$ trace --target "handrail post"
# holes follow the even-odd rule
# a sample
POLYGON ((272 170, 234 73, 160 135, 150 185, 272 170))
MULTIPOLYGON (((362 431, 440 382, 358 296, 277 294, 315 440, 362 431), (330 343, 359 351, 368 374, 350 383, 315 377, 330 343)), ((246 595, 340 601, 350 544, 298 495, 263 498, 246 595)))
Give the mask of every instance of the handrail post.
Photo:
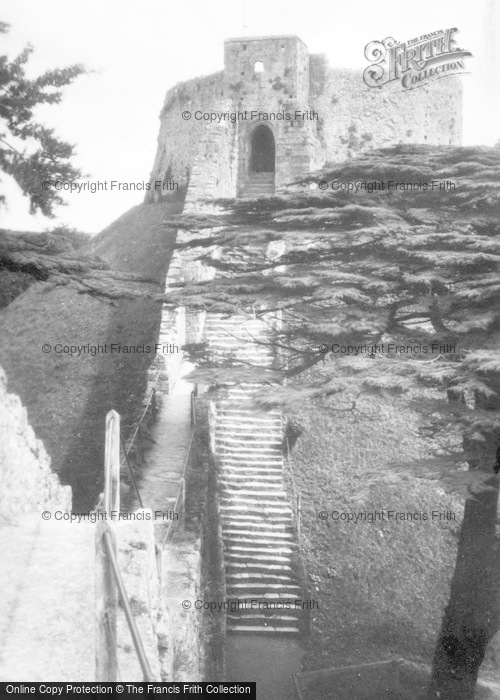
POLYGON ((110 543, 116 553, 116 540, 114 531, 107 521, 118 519, 120 503, 120 415, 113 410, 106 415, 105 450, 104 501, 104 519, 97 522, 96 535, 96 570, 95 574, 96 626, 96 680, 116 682, 117 678, 116 616, 117 610, 117 587, 104 539, 105 532, 109 533, 111 539, 110 543))
POLYGON ((105 460, 104 511, 108 520, 114 520, 118 518, 120 503, 120 415, 114 410, 110 410, 106 417, 105 460))
POLYGON ((180 496, 179 501, 179 508, 180 512, 179 521, 178 531, 182 534, 184 532, 185 524, 185 479, 183 476, 180 480, 179 485, 180 496))
MULTIPOLYGON (((96 603, 96 654, 95 658, 96 670, 96 681, 117 682, 116 614, 117 608, 117 589, 110 562, 106 549, 104 539, 104 533, 107 527, 105 521, 98 521, 96 531, 96 566, 95 577, 96 593, 95 597, 96 603)), ((114 535, 111 531, 114 546, 116 546, 114 535)))
POLYGON ((301 495, 300 492, 297 496, 297 538, 299 546, 300 546, 301 533, 301 516, 302 512, 301 499, 301 495))
POLYGON ((190 397, 191 419, 191 428, 194 428, 196 423, 196 416, 195 401, 195 397, 196 395, 194 389, 191 393, 190 397))

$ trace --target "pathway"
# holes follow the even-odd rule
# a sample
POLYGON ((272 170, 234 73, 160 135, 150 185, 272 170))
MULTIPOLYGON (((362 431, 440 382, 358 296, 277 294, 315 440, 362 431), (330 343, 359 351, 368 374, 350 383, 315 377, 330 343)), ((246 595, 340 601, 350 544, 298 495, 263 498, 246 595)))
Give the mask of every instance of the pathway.
POLYGON ((32 681, 89 681, 95 677, 94 573, 95 559, 95 525, 87 522, 73 523, 66 521, 42 520, 41 515, 27 517, 20 526, 1 526, 0 531, 2 546, 2 564, 0 568, 1 607, 0 656, 0 680, 9 682, 32 681))

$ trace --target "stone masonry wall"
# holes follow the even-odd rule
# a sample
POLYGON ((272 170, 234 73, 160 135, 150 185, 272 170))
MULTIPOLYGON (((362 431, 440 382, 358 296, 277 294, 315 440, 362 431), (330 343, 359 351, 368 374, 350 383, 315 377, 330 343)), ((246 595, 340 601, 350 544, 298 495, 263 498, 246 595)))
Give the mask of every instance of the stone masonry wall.
POLYGON ((5 373, 0 369, 0 524, 14 524, 22 520, 24 515, 36 513, 40 513, 45 510, 71 512, 72 495, 70 486, 61 486, 59 479, 50 469, 50 459, 41 440, 37 439, 33 430, 28 422, 26 409, 16 395, 7 393, 7 383, 5 373))
POLYGON ((319 115, 318 134, 324 147, 326 161, 337 162, 353 156, 359 151, 393 145, 399 143, 460 144, 462 135, 461 101, 462 91, 460 80, 455 77, 449 77, 416 89, 403 91, 399 85, 391 84, 378 89, 370 88, 364 84, 361 72, 348 70, 327 70, 323 77, 324 82, 315 76, 312 86, 318 91, 311 98, 311 103, 319 115))
MULTIPOLYGON (((206 132, 207 122, 197 121, 193 116, 197 111, 208 112, 221 109, 225 98, 222 72, 180 83, 168 91, 160 116, 160 129, 156 156, 151 176, 152 180, 172 180, 182 183, 189 181, 195 161, 201 150, 201 143, 206 132), (187 111, 192 115, 190 119, 185 119, 187 111)), ((146 202, 154 201, 158 196, 158 192, 151 190, 146 198, 146 202)))
MULTIPOLYGON (((416 89, 404 90, 394 83, 378 88, 369 88, 363 81, 361 71, 330 69, 324 55, 308 55, 306 47, 298 37, 290 36, 232 38, 225 42, 225 71, 177 84, 168 92, 160 117, 161 121, 157 152, 151 176, 152 180, 174 180, 182 184, 189 184, 186 202, 188 208, 204 197, 235 197, 244 186, 249 172, 250 142, 253 130, 261 123, 271 128, 276 145, 275 182, 277 187, 321 167, 327 162, 339 162, 361 151, 401 143, 460 144, 462 133, 462 90, 460 78, 450 76, 416 89), (212 113, 245 113, 246 117, 211 121, 203 116, 212 113), (251 117, 252 111, 271 114, 288 113, 294 115, 293 119, 251 117), (296 111, 304 114, 315 112, 313 117, 295 118, 296 111)), ((159 192, 149 191, 146 201, 154 201, 159 192)))

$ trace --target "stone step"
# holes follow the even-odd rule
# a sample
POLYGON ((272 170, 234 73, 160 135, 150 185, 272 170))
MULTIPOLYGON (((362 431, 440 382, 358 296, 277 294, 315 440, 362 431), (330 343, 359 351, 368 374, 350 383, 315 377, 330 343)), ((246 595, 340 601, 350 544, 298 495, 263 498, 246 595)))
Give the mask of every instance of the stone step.
MULTIPOLYGON (((243 562, 231 562, 229 565, 234 572, 245 572, 249 570, 272 571, 293 576, 294 573, 292 568, 287 564, 277 564, 258 561, 252 561, 250 558, 247 563, 243 562)), ((276 554, 285 556, 292 553, 282 549, 278 549, 270 552, 270 556, 276 554)), ((228 551, 239 553, 246 553, 229 547, 228 551)), ((263 551, 265 550, 254 549, 252 553, 263 551)))
POLYGON ((272 472, 283 472, 283 457, 279 456, 260 458, 253 455, 246 457, 242 455, 232 455, 224 454, 219 456, 220 461, 226 469, 233 470, 236 474, 240 473, 246 469, 251 472, 260 471, 265 473, 268 468, 272 472))
MULTIPOLYGON (((296 545, 293 540, 293 531, 285 532, 281 529, 281 535, 285 535, 285 537, 280 537, 280 531, 276 532, 273 527, 268 530, 261 531, 255 530, 255 537, 250 541, 242 541, 234 540, 231 538, 241 536, 240 532, 229 532, 223 531, 224 551, 238 554, 239 558, 244 557, 251 558, 254 554, 260 557, 255 561, 263 561, 262 557, 284 556, 290 558, 296 545)), ((234 528, 237 530, 242 528, 234 528)))
POLYGON ((231 437, 238 437, 246 439, 251 438, 260 438, 264 437, 269 438, 273 438, 277 441, 282 442, 282 430, 281 426, 271 426, 262 424, 257 427, 252 425, 248 425, 243 421, 239 425, 216 422, 215 427, 216 434, 219 433, 226 435, 230 430, 231 437))
POLYGON ((269 459, 257 459, 252 456, 244 457, 236 457, 229 455, 221 454, 217 453, 217 457, 222 470, 228 477, 232 474, 237 474, 241 475, 245 473, 252 474, 256 474, 260 473, 265 474, 276 475, 283 474, 283 458, 269 459))
POLYGON ((276 451, 270 454, 250 454, 246 455, 239 451, 226 450, 223 454, 226 463, 234 462, 236 466, 241 466, 247 462, 249 466, 265 465, 266 466, 278 466, 283 464, 283 453, 276 451))
POLYGON ((269 337, 265 334, 253 331, 246 332, 238 329, 227 331, 214 329, 205 333, 205 340, 209 350, 213 350, 219 348, 226 348, 234 350, 239 353, 247 353, 264 356, 272 360, 274 353, 272 348, 269 344, 269 337))
MULTIPOLYGON (((252 554, 252 560, 256 562, 279 562, 285 564, 289 564, 289 557, 285 555, 275 554, 277 553, 272 554, 272 560, 269 559, 270 555, 266 554, 262 554, 255 552, 257 553, 252 554)), ((224 556, 235 563, 243 563, 247 561, 248 557, 247 553, 240 553, 236 552, 226 551, 224 556)))
MULTIPOLYGON (((250 421, 257 423, 265 423, 271 420, 278 422, 281 418, 281 414, 275 409, 267 411, 259 410, 252 406, 242 406, 243 401, 237 401, 232 398, 224 398, 217 401, 215 405, 215 411, 217 416, 228 419, 237 419, 241 420, 246 418, 250 421)), ((253 397, 249 396, 245 401, 249 400, 253 397)))
POLYGON ((279 481, 272 483, 261 483, 259 484, 247 481, 234 483, 224 483, 221 479, 222 492, 225 496, 229 496, 233 495, 242 497, 246 495, 258 497, 263 496, 269 496, 275 498, 287 499, 287 495, 279 481))
POLYGON ((234 443, 230 445, 221 445, 219 441, 218 450, 225 454, 231 454, 235 456, 243 456, 248 455, 256 457, 273 457, 280 456, 282 452, 281 448, 275 447, 255 447, 249 444, 249 445, 239 447, 234 443))
POLYGON ((253 529, 256 531, 265 530, 270 537, 273 530, 285 530, 289 528, 291 532, 294 532, 293 525, 293 521, 291 516, 280 516, 274 515, 272 519, 262 515, 254 514, 251 519, 247 513, 239 515, 234 513, 227 514, 221 513, 221 518, 223 527, 245 529, 253 529))
POLYGON ((229 549, 241 549, 244 551, 257 551, 269 549, 270 551, 277 552, 292 553, 297 546, 290 534, 290 542, 277 542, 272 539, 257 539, 251 536, 254 533, 248 533, 250 537, 239 537, 232 535, 223 535, 224 542, 229 549))
POLYGON ((281 441, 283 440, 283 432, 281 424, 277 425, 248 425, 245 420, 238 424, 233 422, 231 423, 222 422, 217 420, 215 427, 216 434, 222 431, 230 431, 232 435, 237 435, 244 438, 247 437, 253 437, 258 430, 259 436, 269 436, 281 441))
POLYGON ((240 489, 240 490, 233 488, 228 489, 226 488, 222 490, 222 497, 227 501, 243 502, 247 503, 258 503, 260 504, 269 502, 273 504, 280 501, 285 503, 288 505, 285 492, 278 490, 273 493, 271 490, 260 491, 248 489, 240 489))
MULTIPOLYGON (((262 593, 258 593, 252 596, 252 600, 259 602, 263 605, 266 603, 274 603, 289 602, 294 608, 295 600, 303 600, 295 594, 287 591, 281 593, 273 591, 272 592, 262 593)), ((239 593, 234 595, 228 596, 229 599, 234 600, 245 600, 245 597, 239 593)), ((296 612, 300 612, 298 608, 296 612)))
POLYGON ((216 455, 221 463, 228 467, 237 470, 244 468, 265 470, 267 467, 271 470, 278 470, 282 471, 284 459, 282 454, 248 453, 249 454, 226 452, 217 452, 216 455))
POLYGON ((283 489, 282 479, 279 475, 271 474, 252 474, 248 475, 242 474, 238 471, 219 475, 219 482, 224 486, 229 485, 233 488, 237 488, 248 485, 257 488, 274 488, 283 489))
POLYGON ((300 614, 291 614, 291 610, 287 610, 286 613, 278 610, 269 610, 267 615, 266 612, 259 612, 247 610, 242 607, 241 612, 235 613, 228 613, 226 617, 228 621, 240 622, 244 621, 247 625, 253 622, 265 624, 295 623, 298 623, 300 619, 300 614))
POLYGON ((267 583, 268 584, 275 583, 285 586, 294 585, 295 581, 292 577, 270 571, 269 573, 259 572, 226 572, 226 584, 230 586, 237 584, 247 583, 251 586, 267 583))
POLYGON ((222 485, 226 486, 228 483, 233 484, 235 489, 242 484, 250 488, 255 484, 257 484, 259 479, 266 480, 262 482, 265 487, 273 485, 277 488, 283 489, 282 470, 277 468, 259 467, 247 470, 243 467, 225 466, 223 465, 221 470, 220 477, 222 485))
POLYGON ((245 449, 249 448, 253 450, 257 449, 259 450, 274 451, 282 448, 282 441, 281 437, 277 439, 275 435, 270 435, 269 438, 261 439, 263 435, 244 435, 245 439, 244 440, 236 436, 239 434, 228 434, 224 431, 215 430, 215 441, 219 444, 241 446, 245 449))
POLYGON ((240 596, 243 590, 256 593, 267 591, 282 592, 286 594, 293 595, 298 599, 302 591, 302 587, 296 585, 264 582, 247 582, 235 583, 231 582, 226 585, 227 592, 239 592, 240 596))
POLYGON ((269 490, 270 493, 283 490, 283 483, 282 478, 278 475, 268 474, 270 475, 253 473, 247 474, 241 474, 239 471, 230 473, 224 472, 219 475, 219 483, 223 489, 230 489, 236 492, 243 488, 261 490, 269 490))
POLYGON ((224 425, 232 423, 247 426, 256 429, 265 428, 269 427, 278 429, 278 427, 282 426, 282 420, 274 417, 259 418, 254 415, 251 410, 237 410, 229 409, 226 411, 216 411, 216 423, 224 425))
POLYGON ((288 572, 262 568, 258 569, 241 567, 239 568, 229 567, 225 574, 226 581, 226 585, 231 585, 234 583, 239 583, 248 582, 251 586, 255 583, 262 583, 266 582, 272 584, 280 584, 284 586, 296 585, 297 581, 293 571, 288 572))
POLYGON ((280 504, 270 501, 268 502, 253 502, 255 503, 237 502, 221 503, 220 508, 222 515, 228 515, 232 517, 234 513, 240 515, 243 511, 247 515, 252 514, 252 516, 261 515, 265 517, 268 516, 282 516, 291 518, 291 507, 287 504, 280 504))
POLYGON ((282 465, 275 465, 239 464, 241 465, 227 463, 221 459, 221 465, 220 476, 229 479, 238 478, 245 479, 268 479, 270 482, 273 478, 275 482, 282 485, 283 473, 283 469, 282 465))
POLYGON ((235 466, 233 471, 229 472, 225 471, 218 476, 220 482, 223 486, 230 485, 234 488, 240 488, 246 485, 256 488, 278 488, 283 489, 282 476, 273 472, 269 474, 265 474, 265 466, 262 474, 258 474, 254 473, 246 474, 241 473, 241 467, 235 466))
POLYGON ((270 419, 281 422, 282 418, 282 413, 277 409, 273 409, 266 411, 259 415, 255 410, 245 409, 233 407, 234 400, 230 398, 218 398, 215 402, 217 414, 227 418, 233 417, 242 419, 246 418, 250 421, 255 422, 266 422, 270 419), (230 404, 232 408, 228 408, 230 404))
POLYGON ((253 537, 252 541, 256 543, 269 538, 272 541, 286 542, 288 545, 288 541, 293 537, 292 532, 285 532, 285 528, 273 526, 271 532, 260 531, 253 528, 248 530, 238 525, 228 525, 224 528, 223 535, 224 538, 253 537))
POLYGON ((242 498, 238 498, 235 496, 224 496, 223 494, 222 499, 221 507, 229 508, 233 508, 245 510, 251 510, 266 511, 272 509, 272 513, 277 508, 280 510, 291 510, 288 503, 279 498, 274 499, 270 498, 250 498, 246 496, 242 498), (270 506, 270 509, 267 508, 262 506, 270 506))
POLYGON ((299 628, 294 626, 281 627, 274 625, 261 626, 259 625, 251 626, 253 625, 232 624, 228 624, 227 631, 235 633, 258 633, 295 634, 299 634, 300 632, 299 628))

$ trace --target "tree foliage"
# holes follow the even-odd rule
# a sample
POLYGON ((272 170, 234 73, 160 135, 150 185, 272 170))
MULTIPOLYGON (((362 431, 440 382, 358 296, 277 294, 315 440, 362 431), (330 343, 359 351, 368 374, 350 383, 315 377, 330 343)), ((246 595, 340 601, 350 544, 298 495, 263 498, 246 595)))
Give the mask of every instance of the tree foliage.
MULTIPOLYGON (((65 202, 53 188, 45 190, 42 186, 43 181, 74 180, 81 177, 81 172, 70 163, 74 153, 74 146, 59 139, 51 129, 36 121, 36 107, 45 104, 60 104, 62 97, 62 88, 71 84, 78 77, 86 72, 82 65, 77 64, 63 68, 50 70, 33 79, 26 77, 26 65, 33 50, 30 44, 11 62, 6 55, 0 55, 0 169, 14 178, 24 194, 29 197, 31 214, 39 211, 49 217, 53 216, 54 206, 65 202)), ((8 32, 8 25, 0 22, 0 34, 8 32)), ((6 200, 0 195, 0 203, 6 200)))
MULTIPOLYGON (((262 387, 254 401, 265 407, 321 397, 345 395, 353 385, 365 392, 409 392, 420 384, 437 388, 436 399, 425 396, 419 406, 429 419, 424 429, 429 437, 439 435, 435 457, 367 474, 367 481, 388 481, 388 473, 431 475, 469 497, 465 507, 450 595, 436 646, 428 697, 472 697, 486 647, 500 627, 500 603, 497 592, 500 551, 496 526, 500 459, 500 148, 431 147, 402 145, 365 154, 296 183, 288 193, 259 201, 220 201, 219 209, 208 215, 182 217, 170 222, 191 232, 184 246, 218 272, 212 280, 185 284, 164 296, 167 303, 226 314, 251 314, 268 323, 266 342, 276 349, 282 382, 262 387), (317 189, 315 183, 365 183, 354 192, 317 189), (313 381, 297 382, 314 365, 313 381), (351 352, 331 352, 343 346, 355 349, 351 352), (371 191, 368 183, 384 183, 371 191)), ((228 382, 236 380, 241 362, 236 358, 222 359, 228 382)), ((219 382, 221 370, 209 356, 198 371, 205 381, 211 372, 219 382)), ((265 381, 260 368, 254 367, 253 382, 265 381)), ((245 382, 252 368, 244 366, 245 382)))
MULTIPOLYGON (((321 380, 309 386, 310 397, 344 391, 348 376, 362 378, 364 391, 404 391, 417 382, 443 388, 456 400, 441 407, 441 427, 460 424, 468 438, 480 441, 499 429, 499 412, 479 406, 496 396, 500 365, 498 350, 500 314, 500 149, 493 148, 398 146, 365 154, 296 183, 286 194, 260 200, 220 201, 216 213, 178 217, 169 222, 191 232, 191 240, 183 245, 218 271, 214 279, 170 290, 167 302, 224 314, 240 313, 258 316, 269 322, 268 342, 279 349, 284 380, 299 376, 314 364, 321 368, 321 380), (385 189, 353 193, 309 188, 317 182, 384 182, 385 189), (331 352, 332 345, 361 348, 357 356, 331 352), (417 348, 417 352, 388 350, 390 345, 417 348), (271 323, 271 312, 279 312, 282 323, 271 323), (384 352, 365 351, 384 343, 384 352), (318 348, 329 347, 326 356, 318 348)), ((294 397, 293 385, 262 388, 257 398, 263 405, 284 405, 294 397)), ((206 379, 208 363, 199 364, 206 379)), ((253 368, 256 382, 262 370, 253 368)), ((238 362, 231 363, 233 379, 238 362)), ((301 398, 308 388, 301 384, 301 398)))

